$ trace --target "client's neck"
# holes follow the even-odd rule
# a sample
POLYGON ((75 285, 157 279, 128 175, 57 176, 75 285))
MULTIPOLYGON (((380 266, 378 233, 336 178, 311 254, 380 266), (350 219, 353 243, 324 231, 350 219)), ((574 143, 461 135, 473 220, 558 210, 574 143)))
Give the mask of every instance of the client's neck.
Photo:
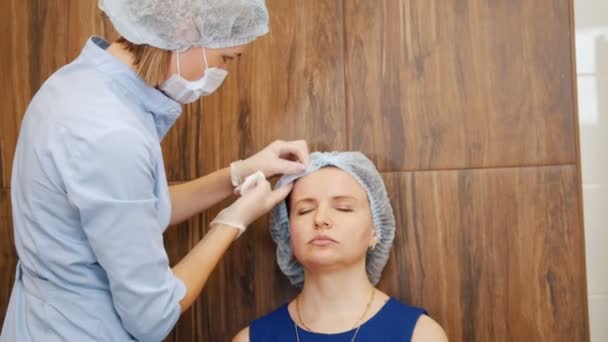
POLYGON ((352 310, 353 307, 363 307, 369 300, 373 287, 368 278, 363 264, 363 268, 359 266, 325 272, 317 271, 313 272, 307 271, 305 275, 305 281, 304 286, 299 298, 300 305, 316 311, 321 309, 326 313, 337 313, 347 310, 352 310))

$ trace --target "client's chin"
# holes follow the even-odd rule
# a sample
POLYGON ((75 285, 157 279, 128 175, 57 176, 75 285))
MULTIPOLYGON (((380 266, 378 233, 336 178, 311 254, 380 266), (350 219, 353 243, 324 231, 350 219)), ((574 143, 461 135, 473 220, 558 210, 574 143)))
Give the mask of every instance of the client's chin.
POLYGON ((329 245, 324 247, 312 246, 308 246, 307 250, 304 255, 297 256, 297 258, 304 267, 306 269, 315 273, 325 273, 329 271, 341 270, 341 269, 350 267, 352 265, 357 264, 359 258, 346 258, 343 254, 343 252, 339 252, 335 245, 329 245))

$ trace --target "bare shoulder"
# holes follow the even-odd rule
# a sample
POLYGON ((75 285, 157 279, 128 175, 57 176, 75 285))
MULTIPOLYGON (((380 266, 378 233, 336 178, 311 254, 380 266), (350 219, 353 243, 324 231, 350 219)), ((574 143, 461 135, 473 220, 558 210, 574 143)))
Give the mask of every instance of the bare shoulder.
POLYGON ((413 333, 412 342, 447 342, 448 340, 447 336, 445 332, 441 326, 435 321, 427 315, 422 315, 418 320, 413 333))
POLYGON ((232 342, 249 342, 249 327, 246 327, 237 334, 232 340, 232 342))

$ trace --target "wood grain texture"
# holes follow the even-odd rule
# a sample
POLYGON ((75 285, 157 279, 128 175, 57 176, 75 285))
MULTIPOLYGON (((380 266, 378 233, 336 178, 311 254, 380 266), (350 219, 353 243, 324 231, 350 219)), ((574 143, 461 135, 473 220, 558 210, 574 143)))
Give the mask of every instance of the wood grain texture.
POLYGON ((0 30, 4 33, 0 35, 0 87, 9 91, 10 96, 0 103, 1 120, 0 129, 0 187, 4 188, 9 186, 12 159, 15 148, 20 121, 26 107, 32 96, 27 59, 29 47, 28 41, 24 37, 28 37, 28 5, 26 1, 8 0, 0 2, 0 30))
POLYGON ((538 1, 514 0, 489 1, 480 0, 458 1, 419 0, 405 1, 382 0, 378 1, 345 0, 346 82, 349 148, 363 151, 372 156, 383 171, 471 168, 576 163, 575 145, 572 61, 569 2, 548 0, 538 1))
POLYGON ((443 325, 451 341, 588 341, 584 241, 577 204, 578 192, 576 169, 573 165, 552 167, 405 173, 390 173, 385 178, 398 224, 396 239, 389 263, 384 272, 380 287, 408 303, 425 307, 433 317, 443 325))
POLYGON ((10 190, 6 189, 0 189, 0 322, 4 321, 6 310, 13 285, 17 260, 17 257, 15 249, 11 215, 10 194, 10 190))

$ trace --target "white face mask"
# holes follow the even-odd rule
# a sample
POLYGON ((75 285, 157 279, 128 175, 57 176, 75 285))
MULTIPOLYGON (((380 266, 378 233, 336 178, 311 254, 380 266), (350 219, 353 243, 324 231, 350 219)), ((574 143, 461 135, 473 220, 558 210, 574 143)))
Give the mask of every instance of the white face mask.
POLYGON ((217 90, 227 76, 228 72, 222 69, 216 68, 209 68, 207 62, 206 53, 203 47, 203 54, 205 65, 205 69, 203 77, 197 81, 189 81, 181 77, 180 70, 179 52, 177 52, 177 72, 179 73, 173 75, 160 86, 160 88, 166 95, 183 104, 191 103, 197 100, 202 96, 207 96, 217 90))

